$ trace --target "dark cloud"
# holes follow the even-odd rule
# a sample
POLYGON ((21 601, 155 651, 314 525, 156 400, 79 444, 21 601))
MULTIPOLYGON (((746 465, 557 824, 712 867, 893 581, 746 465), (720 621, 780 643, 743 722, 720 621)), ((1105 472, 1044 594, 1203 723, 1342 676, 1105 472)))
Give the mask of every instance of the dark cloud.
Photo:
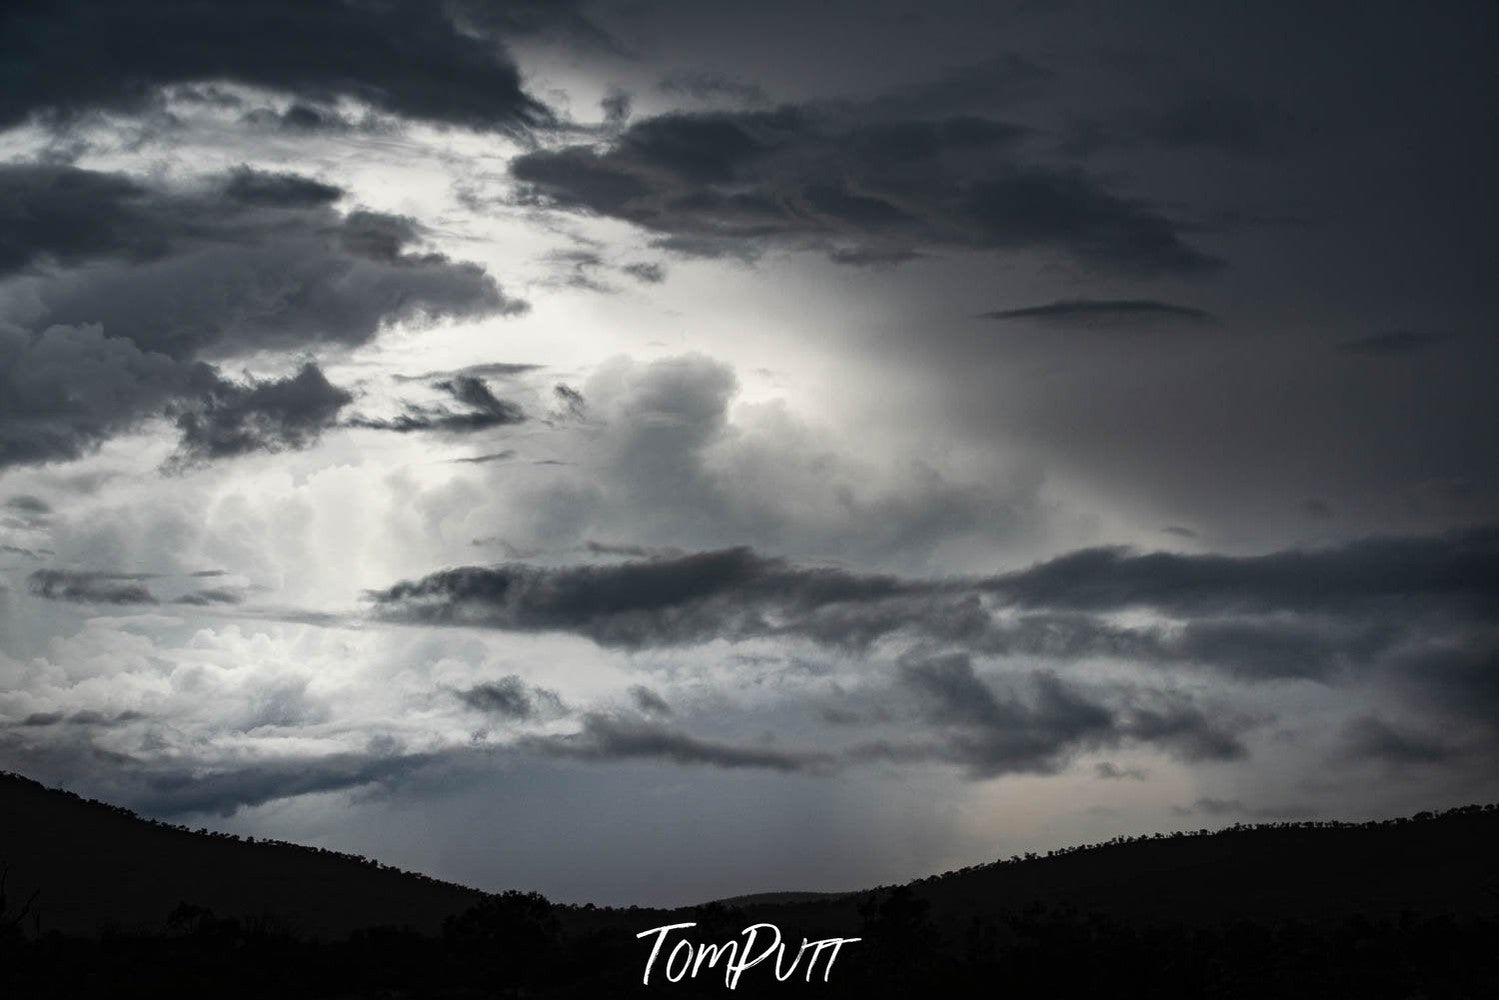
POLYGON ((92 710, 81 710, 68 715, 58 711, 31 713, 19 723, 24 728, 47 727, 65 723, 72 725, 90 727, 109 727, 121 725, 144 718, 139 712, 129 711, 108 714, 92 710))
POLYGON ((239 603, 243 600, 243 596, 239 591, 225 588, 208 588, 195 591, 177 598, 175 603, 196 606, 230 605, 239 603))
POLYGON ((1016 606, 1095 611, 1149 608, 1172 613, 1202 614, 1238 612, 1318 612, 1343 610, 1362 605, 1396 605, 1409 611, 1435 602, 1489 614, 1499 605, 1499 527, 1485 526, 1438 536, 1371 538, 1322 549, 1290 550, 1258 556, 1189 555, 1166 553, 1138 554, 1122 548, 1089 549, 1066 555, 1017 573, 990 578, 983 589, 1016 606))
POLYGON ((428 372, 411 375, 398 374, 393 377, 398 381, 419 381, 423 382, 444 381, 466 376, 483 379, 504 378, 512 378, 539 370, 543 367, 535 364, 493 362, 469 366, 460 369, 428 372))
MULTIPOLYGON (((9 4, 0 35, 0 128, 13 125, 36 113, 68 117, 92 109, 135 112, 148 108, 164 86, 226 80, 321 102, 341 97, 357 99, 393 115, 486 130, 520 131, 551 120, 549 112, 523 91, 519 74, 494 37, 471 30, 476 23, 499 30, 519 26, 516 17, 465 18, 466 31, 449 17, 449 5, 403 0, 376 3, 354 0, 307 3, 296 0, 224 0, 211 4, 151 0, 126 7, 98 0, 9 4)), ((512 4, 540 24, 544 11, 529 4, 512 4)))
POLYGON ((996 320, 1026 320, 1049 323, 1086 325, 1123 324, 1157 321, 1207 321, 1212 319, 1212 315, 1203 310, 1150 299, 1099 300, 1092 299, 1066 299, 1042 305, 980 313, 980 318, 996 320))
POLYGON ((54 725, 62 721, 64 715, 60 712, 44 712, 40 713, 31 713, 22 720, 21 725, 28 727, 44 727, 54 725))
POLYGON ((330 206, 339 189, 298 176, 238 170, 182 190, 158 189, 126 177, 64 166, 0 165, 0 275, 24 270, 45 276, 36 290, 42 315, 27 325, 103 323, 110 337, 126 337, 141 349, 178 359, 266 348, 302 348, 323 343, 349 346, 366 342, 388 323, 514 314, 526 305, 505 296, 483 268, 416 250, 424 231, 411 219, 360 210, 342 215, 330 206))
POLYGON ((230 382, 207 363, 177 360, 162 354, 144 351, 125 337, 106 337, 98 327, 52 327, 37 335, 0 325, 0 466, 75 459, 90 452, 108 437, 137 429, 154 418, 172 418, 180 435, 179 449, 168 465, 180 468, 210 460, 253 452, 302 448, 313 442, 352 398, 347 392, 330 384, 314 364, 305 365, 297 375, 281 379, 230 382))
POLYGON ((1045 673, 998 689, 978 677, 974 659, 1065 668, 1096 659, 1134 664, 1168 676, 1209 674, 1232 684, 1373 685, 1439 717, 1474 746, 1498 736, 1492 721, 1499 706, 1499 635, 1490 627, 1499 601, 1499 531, 1482 528, 1444 536, 1371 539, 1333 547, 1250 556, 1139 554, 1119 549, 1082 550, 1012 574, 964 579, 907 578, 796 564, 738 549, 689 554, 597 546, 594 554, 627 556, 627 561, 558 567, 519 564, 451 569, 370 594, 376 615, 390 620, 576 634, 605 646, 639 649, 775 638, 798 639, 861 656, 900 651, 903 685, 923 704, 923 719, 943 735, 936 743, 870 745, 841 760, 951 761, 979 774, 1057 770, 1077 752, 1136 744, 1153 746, 1187 761, 1235 759, 1246 751, 1239 735, 1257 719, 1228 714, 1164 687, 1077 687, 1045 673), (1148 611, 1155 620, 1121 622, 1122 611, 1148 611))
POLYGON ((1286 819, 1316 817, 1321 811, 1313 805, 1296 803, 1265 807, 1251 807, 1238 799, 1228 799, 1207 796, 1198 798, 1190 807, 1173 806, 1173 812, 1178 816, 1201 815, 1216 817, 1239 815, 1263 819, 1286 819))
POLYGON ((1383 720, 1373 716, 1364 716, 1350 722, 1344 729, 1342 734, 1346 751, 1352 757, 1363 760, 1370 759, 1404 765, 1439 764, 1448 760, 1456 754, 1453 748, 1434 738, 1395 728, 1383 720))
POLYGON ((1037 251, 1064 256, 1087 266, 1133 272, 1192 272, 1210 269, 1219 261, 1184 242, 1178 225, 1145 201, 1116 194, 1085 173, 1027 162, 1016 153, 1025 128, 977 115, 893 116, 876 101, 863 105, 787 105, 774 110, 677 113, 636 121, 603 149, 580 145, 528 153, 512 161, 511 172, 535 198, 554 207, 626 219, 657 234, 663 247, 703 256, 742 255, 772 245, 818 250, 845 261, 895 260, 927 248, 1037 251))
POLYGON ((1143 769, 1131 767, 1121 767, 1111 762, 1098 762, 1094 768, 1094 772, 1097 777, 1110 780, 1121 780, 1125 779, 1138 780, 1143 780, 1149 775, 1143 769))
POLYGON ((635 557, 635 561, 566 567, 518 565, 455 568, 369 594, 379 614, 399 620, 478 625, 521 631, 565 631, 587 636, 602 644, 641 647, 783 635, 854 648, 903 632, 1001 655, 1112 656, 1178 663, 1206 662, 1247 677, 1326 676, 1350 661, 1365 660, 1399 643, 1401 633, 1381 609, 1398 605, 1409 629, 1417 626, 1416 612, 1480 621, 1499 604, 1499 529, 1482 528, 1445 536, 1372 539, 1320 550, 1293 550, 1261 556, 1137 554, 1124 549, 1084 549, 1008 575, 966 579, 910 579, 789 563, 742 548, 682 555, 629 547, 592 550, 635 557), (1124 627, 1101 615, 1128 609, 1148 609, 1182 620, 1178 628, 1124 627))
POLYGON ((609 93, 601 100, 600 104, 606 123, 616 126, 621 125, 631 116, 632 101, 629 94, 615 89, 609 93))
POLYGON ((560 413, 564 418, 575 420, 584 420, 587 415, 587 403, 581 392, 563 383, 558 383, 553 387, 553 392, 559 403, 560 413))
MULTIPOLYGON (((606 645, 635 647, 703 642, 718 638, 738 639, 791 632, 821 632, 831 639, 836 630, 858 624, 819 620, 818 614, 844 604, 862 605, 921 592, 924 586, 882 576, 861 576, 834 569, 799 567, 740 548, 668 558, 603 565, 545 568, 518 564, 450 569, 369 594, 379 614, 398 620, 490 626, 521 631, 572 631, 606 645)), ((865 626, 881 634, 893 626, 869 621, 865 626)))
POLYGON ((168 405, 180 400, 201 398, 226 385, 207 364, 178 361, 161 354, 144 352, 128 339, 106 337, 98 327, 52 327, 38 334, 0 325, 0 466, 73 459, 89 452, 106 438, 134 428, 165 411, 168 405))
POLYGON ((128 604, 156 604, 156 599, 138 576, 85 571, 43 569, 33 572, 28 578, 28 590, 34 595, 45 599, 78 603, 128 604))
POLYGON ((283 111, 270 108, 257 108, 245 113, 243 121, 250 125, 276 127, 290 132, 309 133, 336 133, 348 131, 354 126, 348 119, 329 108, 316 106, 301 102, 295 102, 283 111))
POLYGON ((970 656, 958 652, 934 656, 906 656, 900 666, 901 682, 920 699, 927 719, 946 733, 938 755, 965 766, 976 778, 1016 772, 1054 773, 1075 753, 1130 741, 1162 748, 1186 760, 1230 759, 1244 755, 1233 720, 1213 719, 1185 700, 1157 693, 1111 706, 1047 672, 1030 674, 1021 689, 1000 695, 976 674, 970 656))
POLYGON ((26 557, 35 560, 40 560, 51 554, 52 550, 40 549, 34 549, 7 544, 4 544, 0 546, 0 552, 5 552, 26 557))
POLYGON ((177 405, 176 424, 181 436, 175 464, 182 466, 251 453, 302 449, 318 439, 322 431, 335 425, 340 410, 353 400, 350 393, 329 383, 318 367, 308 363, 294 376, 278 380, 252 381, 244 385, 225 384, 186 405, 177 405))
POLYGON ((301 795, 383 786, 401 781, 434 762, 433 755, 419 754, 386 755, 349 753, 313 758, 291 758, 209 768, 145 767, 139 776, 120 777, 119 802, 150 815, 170 816, 205 812, 227 818, 241 809, 301 795))
POLYGON ((687 554, 680 549, 611 543, 589 540, 584 543, 583 550, 593 555, 620 556, 644 559, 675 558, 687 554))
POLYGON ((554 715, 563 711, 563 704, 555 691, 528 685, 519 676, 510 675, 493 682, 486 682, 456 693, 459 699, 468 706, 486 714, 523 721, 542 715, 554 715))
POLYGON ((420 431, 434 431, 452 433, 468 433, 525 422, 524 410, 515 403, 497 398, 481 378, 469 375, 458 375, 433 384, 437 388, 468 408, 464 410, 454 410, 444 406, 429 406, 407 403, 403 413, 392 419, 357 418, 351 421, 351 426, 404 433, 420 431))
POLYGON ((154 759, 105 749, 94 740, 92 731, 100 726, 119 726, 145 718, 137 713, 125 712, 111 716, 96 712, 97 721, 68 726, 63 733, 50 732, 51 726, 78 720, 78 715, 32 731, 25 728, 0 729, 0 754, 15 766, 46 781, 87 789, 90 794, 151 816, 172 817, 201 813, 228 817, 243 809, 285 798, 324 792, 389 789, 422 775, 428 776, 459 763, 460 754, 406 753, 394 739, 375 737, 363 751, 315 755, 280 754, 252 760, 228 759, 154 759))
POLYGON ((598 761, 648 760, 731 769, 761 769, 797 773, 822 773, 833 767, 836 760, 829 754, 787 751, 702 740, 654 722, 599 713, 588 713, 583 716, 583 730, 573 735, 523 737, 518 744, 531 751, 551 756, 598 761))
POLYGON ((551 252, 547 256, 548 262, 558 266, 559 273, 549 283, 581 290, 610 294, 616 290, 598 277, 598 272, 606 266, 602 255, 590 250, 571 249, 551 252))
POLYGON ((656 692, 644 686, 638 685, 631 687, 630 692, 633 701, 637 709, 646 715, 667 716, 673 714, 670 705, 656 692))
POLYGON ((342 197, 343 189, 297 175, 284 173, 266 173, 242 168, 231 173, 223 193, 230 199, 248 204, 287 208, 304 208, 332 203, 342 197))
POLYGON ((36 531, 46 529, 52 521, 52 509, 46 502, 37 497, 29 495, 18 495, 10 498, 0 505, 0 526, 21 531, 36 531))
POLYGON ((1428 333, 1401 330, 1376 334, 1342 342, 1338 345, 1338 349, 1346 353, 1370 356, 1396 356, 1410 354, 1426 348, 1438 342, 1440 338, 1428 333))
POLYGON ((499 452, 478 455, 450 460, 455 463, 474 464, 483 464, 506 461, 516 457, 517 453, 514 449, 506 449, 499 452))
POLYGON ((638 281, 648 284, 660 284, 666 279, 666 268, 659 263, 651 262, 634 262, 622 266, 619 270, 638 281))
POLYGON ((34 517, 44 517, 52 512, 51 506, 38 497, 23 494, 10 497, 4 503, 4 508, 34 517))

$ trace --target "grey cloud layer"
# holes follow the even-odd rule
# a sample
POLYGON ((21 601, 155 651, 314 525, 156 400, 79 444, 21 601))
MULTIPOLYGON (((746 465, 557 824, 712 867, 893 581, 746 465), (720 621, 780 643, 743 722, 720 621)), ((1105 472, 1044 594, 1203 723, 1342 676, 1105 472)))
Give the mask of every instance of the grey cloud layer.
POLYGON ((488 626, 523 631, 569 631, 608 645, 643 647, 782 634, 856 646, 903 628, 938 637, 983 639, 990 619, 981 598, 1011 609, 1046 612, 1029 642, 1023 629, 1000 633, 1036 649, 1056 640, 1058 652, 1066 652, 1068 629, 1098 628, 1093 640, 1114 635, 1120 651, 1129 651, 1130 629, 1106 630, 1085 615, 1143 608, 1208 623, 1188 640, 1202 647, 1243 645, 1253 639, 1251 632, 1213 631, 1215 618, 1237 615, 1379 613, 1393 602, 1410 614, 1437 611, 1481 619, 1499 607, 1499 529, 1486 527, 1446 536, 1372 539, 1320 550, 1295 550, 1250 557, 1133 552, 1119 548, 1086 549, 1014 573, 978 579, 923 580, 798 565, 744 548, 619 563, 553 567, 519 564, 446 570, 370 594, 379 613, 404 620, 488 626))
MULTIPOLYGON (((10 3, 0 24, 0 127, 10 126, 37 112, 70 115, 97 108, 134 112, 147 108, 163 86, 185 83, 226 81, 256 86, 323 103, 349 96, 396 115, 482 129, 516 130, 550 121, 550 113, 523 91, 518 72, 491 33, 496 29, 514 30, 549 19, 544 8, 515 2, 512 17, 476 5, 461 27, 449 15, 449 5, 400 0, 380 3, 361 0, 227 0, 209 5, 169 0, 124 5, 95 0, 10 3)), ((551 20, 576 15, 564 3, 551 20)))
MULTIPOLYGON (((573 633, 603 645, 636 649, 784 637, 864 655, 888 640, 906 643, 906 686, 930 696, 932 721, 954 728, 953 737, 935 750, 893 747, 880 751, 895 759, 941 756, 982 771, 990 756, 1006 767, 1043 764, 1052 750, 1090 740, 1101 746, 1132 738, 1160 745, 1191 759, 1236 756, 1241 750, 1231 727, 1176 699, 1152 705, 1127 699, 1108 709, 1041 678, 1030 699, 995 700, 972 677, 971 656, 1017 658, 1071 665, 1090 659, 1124 660, 1157 670, 1202 668, 1239 683, 1310 681, 1329 686, 1366 682, 1395 688, 1418 710, 1435 713, 1480 741, 1499 737, 1492 722, 1499 698, 1492 667, 1499 662, 1499 634, 1491 625, 1499 605, 1499 529, 1486 527, 1444 536, 1371 539, 1328 548, 1236 557, 1094 549, 1066 555, 1017 572, 984 578, 929 580, 803 566, 739 549, 593 565, 554 567, 514 564, 446 570, 370 594, 376 615, 398 621, 573 633), (1115 616, 1122 611, 1150 611, 1158 622, 1124 624, 1115 616), (1058 739, 1032 741, 1025 734, 1033 727, 1058 739), (943 659, 920 651, 949 651, 943 659)), ((1400 745, 1362 733, 1363 746, 1400 757, 1400 745)))
MULTIPOLYGON (((1002 694, 978 677, 968 654, 953 653, 933 656, 906 656, 900 666, 902 683, 920 698, 926 717, 944 733, 945 741, 924 751, 962 765, 979 778, 1020 771, 1052 772, 1078 750, 1111 747, 1130 742, 1158 746, 1186 760, 1233 759, 1246 753, 1236 736, 1241 725, 1231 718, 1214 718, 1181 696, 1150 692, 1114 692, 1114 705, 1045 671, 1032 675, 1026 683, 1002 694)), ((921 748, 890 747, 892 757, 923 753, 921 748)))
POLYGON ((654 232, 666 248, 703 255, 744 255, 769 245, 812 248, 849 264, 903 260, 929 249, 1031 250, 1064 256, 1088 266, 1126 272, 1201 272, 1221 262, 1185 241, 1180 226, 1148 202, 1119 194, 1084 172, 1030 161, 1017 149, 1027 130, 1004 121, 968 115, 899 116, 875 100, 866 105, 787 105, 772 111, 674 113, 633 123, 603 148, 581 145, 524 154, 512 162, 511 172, 535 197, 559 208, 625 219, 654 232))

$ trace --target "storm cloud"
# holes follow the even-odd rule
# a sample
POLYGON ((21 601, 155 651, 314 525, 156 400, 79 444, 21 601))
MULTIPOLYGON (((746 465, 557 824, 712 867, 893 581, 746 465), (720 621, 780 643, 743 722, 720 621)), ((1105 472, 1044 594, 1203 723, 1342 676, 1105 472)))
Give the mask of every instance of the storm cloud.
POLYGON ((170 0, 155 0, 126 9, 98 0, 70 0, 60 3, 23 3, 9 6, 0 35, 0 128, 14 125, 29 115, 75 116, 92 108, 133 113, 147 109, 166 86, 191 83, 234 82, 324 103, 347 96, 390 114, 479 129, 522 130, 550 121, 549 111, 523 91, 519 73, 491 34, 474 32, 474 26, 509 27, 516 21, 467 19, 463 27, 451 20, 447 6, 410 2, 379 3, 348 0, 321 2, 226 0, 207 6, 170 0))
POLYGON ((254 452, 296 449, 315 441, 353 396, 330 384, 316 365, 306 364, 297 375, 238 383, 225 379, 208 363, 176 360, 160 353, 143 351, 127 338, 106 336, 98 326, 54 326, 37 335, 0 325, 0 438, 0 466, 77 459, 114 435, 136 430, 155 419, 172 418, 179 433, 179 450, 170 463, 177 467, 254 452))
POLYGON ((168 189, 119 175, 57 165, 0 165, 0 203, 24 207, 0 237, 0 272, 36 274, 39 312, 27 326, 103 324, 109 336, 127 338, 142 350, 178 358, 270 348, 304 349, 318 345, 351 346, 369 341, 385 324, 421 320, 459 319, 524 311, 525 303, 506 297, 483 268, 417 250, 424 229, 411 218, 361 210, 340 214, 332 205, 340 190, 299 176, 238 170, 197 184, 168 189))
POLYGON ((1246 753, 1236 734, 1244 725, 1231 718, 1213 718, 1186 699, 1157 692, 1114 692, 1107 696, 1091 694, 1047 672, 1034 673, 1015 689, 1001 694, 977 675, 969 656, 960 652, 933 656, 907 656, 900 662, 900 681, 919 698, 926 717, 945 734, 945 741, 929 752, 966 767, 977 778, 1015 772, 1049 773, 1058 769, 1079 752, 1134 743, 1156 746, 1186 760, 1233 759, 1246 753))
POLYGON ((377 614, 399 620, 486 626, 510 630, 574 632, 608 646, 643 647, 785 635, 857 647, 898 631, 1022 652, 1050 651, 1066 657, 1109 652, 1155 658, 1172 649, 1175 657, 1277 662, 1285 673, 1300 673, 1299 656, 1319 663, 1335 649, 1379 648, 1391 638, 1381 621, 1385 605, 1482 622, 1499 603, 1499 529, 1486 527, 1444 536, 1370 539, 1334 547, 1242 557, 1133 552, 1120 548, 1080 550, 1010 574, 975 578, 921 579, 800 565, 742 548, 612 563, 551 567, 517 564, 449 569, 370 593, 377 614), (1098 615, 1141 608, 1184 620, 1188 630, 1167 634, 1119 626, 1098 615), (1319 616, 1351 616, 1362 628, 1338 629, 1319 616), (1306 615, 1298 632, 1294 622, 1264 620, 1274 614, 1306 615))
POLYGON ((925 250, 1038 251, 1094 268, 1130 273, 1191 273, 1213 270, 1221 261, 1187 242, 1180 226, 1149 201, 1120 194, 1082 171, 1034 162, 1019 151, 1027 129, 999 119, 980 116, 891 117, 877 100, 865 106, 784 105, 773 110, 679 112, 634 122, 604 147, 578 145, 527 153, 513 160, 510 172, 543 204, 625 220, 656 234, 660 247, 703 256, 744 255, 769 246, 819 250, 835 260, 853 263, 907 259, 925 250))
MULTIPOLYGON (((176 466, 253 452, 303 448, 329 426, 353 396, 328 382, 317 365, 305 362, 295 376, 233 382, 201 358, 260 350, 347 346, 364 343, 389 323, 516 313, 524 304, 505 297, 482 268, 411 250, 423 230, 411 219, 361 210, 340 215, 332 206, 341 189, 298 175, 238 169, 201 184, 174 189, 152 187, 120 175, 55 166, 0 165, 4 205, 24 208, 0 237, 0 269, 31 285, 33 305, 0 328, 0 381, 7 389, 0 401, 0 466, 78 458, 111 437, 163 416, 174 420, 182 438, 176 466)), ((472 379, 453 382, 454 394, 474 410, 449 422, 487 425, 514 419, 518 414, 472 379)))

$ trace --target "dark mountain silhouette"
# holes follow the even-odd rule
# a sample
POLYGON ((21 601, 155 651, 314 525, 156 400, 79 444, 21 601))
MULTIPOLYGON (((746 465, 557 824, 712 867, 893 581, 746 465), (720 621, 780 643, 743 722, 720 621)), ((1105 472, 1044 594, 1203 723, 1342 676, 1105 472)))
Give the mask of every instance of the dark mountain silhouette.
POLYGON ((13 903, 38 893, 27 924, 72 935, 161 930, 166 915, 181 901, 207 908, 222 916, 274 921, 297 933, 319 936, 346 936, 357 928, 375 925, 404 925, 435 934, 446 917, 478 903, 482 892, 393 869, 363 858, 295 845, 197 832, 140 818, 129 811, 42 786, 18 775, 0 774, 0 865, 8 869, 6 890, 13 903))
POLYGON ((910 883, 853 893, 761 893, 679 910, 554 905, 534 893, 485 894, 330 851, 181 830, 10 775, 0 777, 0 864, 9 868, 0 898, 0 996, 239 997, 420 997, 718 995, 726 990, 722 963, 670 984, 658 963, 650 986, 640 983, 650 945, 636 935, 665 924, 695 923, 677 934, 700 944, 723 944, 756 922, 774 923, 795 950, 803 938, 855 937, 828 978, 776 980, 770 963, 746 971, 736 991, 740 995, 1097 997, 1499 997, 1499 807, 1480 805, 1372 824, 1282 823, 1136 838, 977 865, 910 883))

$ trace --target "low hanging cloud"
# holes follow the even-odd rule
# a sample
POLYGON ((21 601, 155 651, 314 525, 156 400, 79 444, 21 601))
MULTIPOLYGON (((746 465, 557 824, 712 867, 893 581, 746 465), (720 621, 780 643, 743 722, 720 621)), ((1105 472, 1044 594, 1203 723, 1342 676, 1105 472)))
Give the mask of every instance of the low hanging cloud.
MULTIPOLYGON (((955 696, 936 700, 953 724, 964 722, 956 713, 987 713, 994 725, 958 735, 969 756, 981 758, 989 730, 1024 733, 1025 720, 1041 710, 1067 716, 1108 744, 1133 738, 1166 745, 1184 758, 1227 758, 1238 751, 1233 734, 1186 702, 1120 698, 1107 708, 1068 701, 1062 688, 1037 689, 1030 701, 999 702, 979 695, 969 657, 1070 664, 1091 660, 1125 661, 1158 671, 1209 671, 1239 683, 1379 684, 1473 732, 1490 732, 1499 698, 1492 667, 1499 662, 1499 529, 1486 527, 1447 535, 1366 539, 1333 547, 1246 556, 1189 555, 1096 548, 1068 554, 1013 573, 987 577, 922 579, 795 564, 741 548, 554 568, 517 563, 446 570, 369 594, 375 615, 386 620, 579 635, 608 648, 643 649, 775 638, 800 640, 864 657, 888 648, 945 651, 961 659, 924 661, 905 670, 908 689, 955 696), (1148 613, 1147 620, 1122 621, 1121 612, 1148 613)), ((989 748, 1006 759, 1046 761, 1045 743, 1028 756, 1015 746, 989 748)))
POLYGON ((787 751, 699 739, 679 730, 652 721, 603 713, 586 713, 582 719, 582 730, 570 735, 523 737, 517 744, 523 748, 543 755, 591 761, 647 760, 730 769, 765 769, 790 773, 825 773, 837 765, 834 755, 812 751, 787 751))
MULTIPOLYGON (((1112 638, 1124 653, 1134 632, 1089 618, 1092 614, 1143 608, 1191 620, 1199 626, 1184 641, 1202 648, 1254 644, 1255 634, 1229 625, 1235 615, 1370 613, 1393 601, 1406 608, 1482 617, 1499 607, 1499 529, 1486 527, 1444 536, 1375 538, 1319 550, 1291 550, 1260 556, 1138 554, 1124 548, 1083 549, 1011 574, 977 578, 921 579, 800 565, 740 548, 622 562, 545 568, 518 563, 446 570, 368 594, 378 614, 400 620, 496 627, 509 630, 574 632, 606 645, 637 647, 789 635, 853 645, 908 627, 932 635, 981 641, 1004 636, 1033 649, 1050 639, 1065 653, 1069 636, 1091 626, 1100 641, 1112 638), (991 607, 1038 613, 1007 632, 989 633, 991 607), (1026 640, 1027 621, 1039 632, 1026 640)), ((1292 644, 1296 633, 1280 624, 1280 633, 1292 644)))
POLYGON ((866 752, 911 757, 929 755, 963 765, 976 778, 1016 772, 1053 773, 1079 752, 1134 743, 1159 748, 1188 761, 1241 758, 1246 750, 1237 738, 1245 723, 1230 717, 1214 718, 1181 696, 1152 692, 1113 692, 1113 705, 1047 672, 1035 672, 1002 696, 976 674, 969 654, 950 653, 932 656, 906 656, 900 664, 900 682, 917 697, 927 720, 944 736, 936 746, 875 747, 866 752))
POLYGON ((371 593, 378 614, 392 619, 444 624, 482 625, 519 631, 567 631, 585 635, 604 645, 639 647, 707 642, 717 638, 740 639, 786 631, 786 622, 799 620, 805 628, 819 609, 841 604, 867 604, 880 599, 920 595, 928 586, 891 577, 864 577, 834 569, 804 568, 738 548, 666 559, 554 568, 515 564, 447 570, 371 593))
POLYGON ((1011 123, 977 115, 934 114, 923 116, 873 100, 864 104, 784 105, 776 109, 674 113, 636 121, 603 146, 576 145, 524 154, 510 164, 528 199, 560 209, 622 219, 653 232, 664 249, 699 256, 745 256, 773 246, 821 251, 834 260, 852 264, 897 262, 933 250, 1035 251, 1064 257, 1084 266, 1127 273, 1211 271, 1222 262, 1184 240, 1183 228, 1150 203, 1115 192, 1086 172, 1029 161, 1019 150, 1028 130, 1011 123))
POLYGON ((497 38, 549 24, 584 23, 570 4, 559 4, 551 14, 537 5, 513 4, 512 17, 471 4, 381 3, 347 0, 311 4, 295 0, 218 0, 207 5, 151 0, 126 8, 99 0, 60 0, 9 11, 0 38, 0 129, 37 114, 63 119, 96 109, 131 113, 148 110, 166 86, 229 81, 304 98, 316 103, 351 97, 392 115, 484 130, 518 132, 551 122, 549 110, 524 92, 519 72, 497 38))

